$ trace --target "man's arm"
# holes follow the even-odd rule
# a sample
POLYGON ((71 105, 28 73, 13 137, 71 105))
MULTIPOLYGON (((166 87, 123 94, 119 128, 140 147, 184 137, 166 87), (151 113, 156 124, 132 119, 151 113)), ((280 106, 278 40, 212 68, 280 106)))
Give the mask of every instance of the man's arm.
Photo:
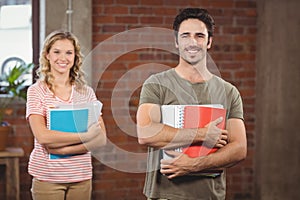
POLYGON ((193 129, 181 129, 175 128, 165 125, 161 123, 161 114, 160 105, 148 103, 144 103, 139 106, 137 113, 137 130, 139 142, 140 144, 144 144, 148 146, 159 148, 166 148, 164 149, 180 147, 186 145, 197 142, 202 142, 206 139, 210 139, 210 143, 217 147, 223 147, 227 142, 227 131, 218 128, 216 125, 222 121, 219 119, 211 123, 205 128, 193 129), (211 137, 206 137, 207 134, 211 137))
POLYGON ((184 154, 179 155, 176 158, 168 160, 161 160, 161 173, 162 173, 168 176, 168 178, 172 178, 184 175, 193 172, 197 172, 205 170, 215 169, 219 168, 230 167, 236 164, 246 158, 247 150, 246 132, 243 120, 234 118, 227 120, 228 140, 228 144, 216 152, 203 157, 191 158, 184 154))

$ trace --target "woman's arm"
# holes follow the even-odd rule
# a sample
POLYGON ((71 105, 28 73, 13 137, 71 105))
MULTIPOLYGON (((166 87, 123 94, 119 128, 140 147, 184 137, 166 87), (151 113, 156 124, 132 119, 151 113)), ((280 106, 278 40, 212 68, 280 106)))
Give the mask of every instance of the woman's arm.
MULTIPOLYGON (((95 132, 93 131, 98 131, 98 127, 99 129, 99 134, 98 134, 94 137, 86 142, 73 145, 68 145, 56 148, 52 147, 48 145, 47 148, 48 152, 54 154, 66 155, 69 154, 78 154, 85 153, 89 151, 93 151, 98 149, 100 147, 105 145, 106 143, 106 130, 104 122, 102 117, 100 117, 98 123, 97 123, 93 125, 89 128, 89 131, 95 132), (90 130, 91 129, 97 129, 95 130, 90 130)), ((78 135, 81 136, 82 134, 78 135)))
POLYGON ((29 116, 29 123, 34 136, 40 144, 45 146, 48 148, 55 148, 79 144, 83 142, 86 142, 90 140, 98 135, 100 131, 99 132, 100 127, 92 127, 87 131, 89 132, 77 134, 65 132, 55 131, 47 129, 45 119, 44 117, 40 115, 33 114, 29 116))

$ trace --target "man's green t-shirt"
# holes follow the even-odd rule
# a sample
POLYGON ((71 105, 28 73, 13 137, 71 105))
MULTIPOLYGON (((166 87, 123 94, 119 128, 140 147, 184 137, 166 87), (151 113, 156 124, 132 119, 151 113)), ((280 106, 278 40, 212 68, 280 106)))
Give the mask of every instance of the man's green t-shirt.
MULTIPOLYGON (((213 76, 210 80, 199 83, 192 83, 180 77, 173 68, 166 71, 150 76, 143 85, 140 97, 140 105, 144 103, 151 103, 161 105, 184 105, 191 104, 195 105, 200 104, 222 104, 227 111, 226 118, 238 118, 243 119, 243 110, 241 97, 237 89, 231 84, 216 76, 213 76)), ((159 168, 162 157, 162 151, 149 146, 148 150, 147 171, 144 189, 144 194, 149 198, 180 199, 191 199, 204 200, 225 199, 226 187, 226 178, 225 171, 216 177, 198 176, 191 176, 189 175, 175 178, 170 180, 160 173, 159 168)))

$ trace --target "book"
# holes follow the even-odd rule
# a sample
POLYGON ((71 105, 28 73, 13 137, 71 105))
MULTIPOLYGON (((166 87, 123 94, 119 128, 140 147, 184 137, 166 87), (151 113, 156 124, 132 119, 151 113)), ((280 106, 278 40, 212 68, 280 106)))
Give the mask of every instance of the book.
MULTIPOLYGON (((223 117, 223 118, 222 122, 217 125, 218 128, 223 129, 225 128, 226 110, 222 108, 211 107, 205 106, 186 106, 184 109, 184 119, 185 119, 184 123, 183 128, 202 128, 209 123, 219 118, 219 117, 223 117)), ((204 142, 198 144, 194 144, 188 147, 184 148, 183 147, 183 152, 191 157, 195 157, 204 156, 217 151, 219 149, 208 145, 204 142)))
MULTIPOLYGON (((212 121, 216 120, 220 117, 224 117, 223 118, 222 122, 217 125, 219 128, 224 129, 225 127, 226 111, 221 104, 207 104, 203 105, 162 105, 161 108, 162 119, 162 123, 176 128, 200 128, 204 127, 212 121)), ((204 142, 196 144, 192 144, 188 146, 174 149, 173 151, 182 152, 190 157, 195 157, 204 156, 217 151, 219 149, 212 146, 210 146, 204 142)), ((206 170, 204 171, 192 173, 188 175, 199 176, 214 177, 219 176, 222 172, 222 170, 206 170)), ((172 158, 163 149, 163 159, 168 159, 172 158)))
MULTIPOLYGON (((78 133, 86 132, 89 126, 94 123, 98 121, 99 116, 101 115, 102 104, 99 100, 94 102, 90 102, 85 104, 70 105, 66 105, 62 104, 49 109, 49 129, 63 132, 78 133)), ((55 159, 67 158, 73 155, 67 155, 49 154, 49 159, 55 159)))
MULTIPOLYGON (((224 117, 221 123, 217 125, 219 128, 224 129, 225 127, 226 111, 221 104, 206 104, 204 105, 162 105, 161 107, 162 119, 162 123, 171 126, 175 128, 203 128, 204 126, 220 117, 224 117)), ((191 157, 205 156, 218 150, 210 146, 204 142, 196 144, 193 144, 187 147, 183 147, 175 150, 175 151, 182 152, 186 154, 191 157)), ((163 158, 166 159, 170 158, 163 150, 163 158)))
POLYGON ((87 109, 89 110, 88 115, 88 126, 89 126, 94 123, 97 122, 99 117, 102 113, 101 113, 103 105, 99 100, 91 102, 79 104, 57 104, 52 108, 49 109, 54 110, 54 109, 61 110, 65 110, 80 109, 82 108, 87 109))

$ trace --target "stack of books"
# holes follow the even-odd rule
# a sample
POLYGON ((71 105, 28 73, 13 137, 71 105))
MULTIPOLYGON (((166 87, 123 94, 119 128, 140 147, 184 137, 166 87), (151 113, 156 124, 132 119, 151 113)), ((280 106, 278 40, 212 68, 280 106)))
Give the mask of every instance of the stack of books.
MULTIPOLYGON (((220 129, 225 129, 226 109, 224 109, 222 105, 218 104, 207 104, 203 105, 161 105, 162 123, 175 128, 203 128, 212 121, 216 120, 220 117, 224 117, 223 118, 222 122, 217 125, 220 129)), ((207 145, 205 141, 197 144, 194 143, 190 145, 179 148, 174 149, 175 151, 184 153, 193 158, 201 156, 205 156, 218 150, 217 148, 208 144, 207 145)), ((163 159, 170 159, 171 157, 163 149, 163 159)), ((219 174, 221 170, 217 170, 216 173, 210 173, 205 175, 215 176, 219 174)))

